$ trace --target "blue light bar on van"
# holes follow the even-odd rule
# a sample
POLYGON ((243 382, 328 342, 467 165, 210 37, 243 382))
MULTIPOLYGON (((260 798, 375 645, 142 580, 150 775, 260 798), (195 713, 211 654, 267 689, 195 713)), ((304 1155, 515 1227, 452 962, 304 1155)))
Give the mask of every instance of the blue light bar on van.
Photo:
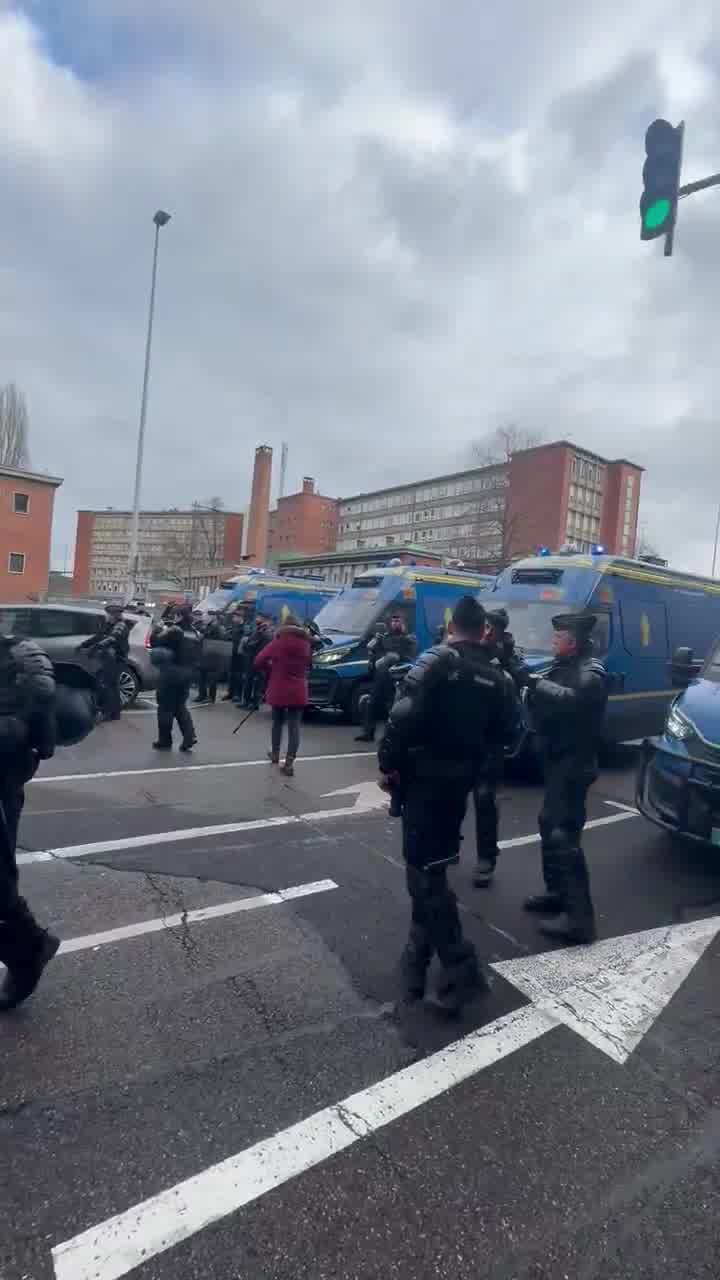
POLYGON ((552 553, 548 547, 543 546, 543 547, 538 548, 538 553, 537 551, 538 556, 548 556, 552 553))
POLYGON ((602 555, 606 554, 606 547, 602 544, 594 544, 591 548, 591 555, 602 555))

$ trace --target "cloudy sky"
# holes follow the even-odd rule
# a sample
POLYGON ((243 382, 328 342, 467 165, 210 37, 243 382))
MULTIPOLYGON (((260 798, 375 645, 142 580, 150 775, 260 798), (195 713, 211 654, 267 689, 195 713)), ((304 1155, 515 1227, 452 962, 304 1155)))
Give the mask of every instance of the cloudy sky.
POLYGON ((720 169, 720 23, 713 0, 506 1, 500 6, 469 0, 67 0, 0 1, 0 381, 18 381, 30 400, 32 464, 66 477, 58 501, 54 558, 73 545, 76 508, 130 503, 155 208, 173 213, 162 239, 144 490, 144 505, 183 505, 218 493, 230 508, 246 505, 254 444, 290 442, 289 487, 309 473, 332 495, 458 468, 472 442, 510 419, 551 439, 565 436, 608 456, 625 455, 647 467, 643 516, 651 540, 676 564, 702 572, 710 569, 718 484, 720 190, 683 202, 674 258, 639 240, 638 206, 645 126, 657 115, 686 120, 685 181, 720 169))

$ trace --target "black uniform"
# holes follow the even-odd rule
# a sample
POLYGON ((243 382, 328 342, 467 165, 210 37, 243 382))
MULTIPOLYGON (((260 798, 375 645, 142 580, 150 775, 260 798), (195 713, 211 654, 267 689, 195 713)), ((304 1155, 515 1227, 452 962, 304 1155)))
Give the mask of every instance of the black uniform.
MULTIPOLYGON (((497 801, 497 786, 502 777, 505 751, 501 748, 488 757, 487 767, 478 785, 473 791, 473 801, 475 816, 476 848, 477 864, 473 879, 475 887, 486 887, 491 883, 499 855, 499 815, 497 801)), ((491 630, 485 642, 490 656, 513 682, 518 691, 523 682, 526 670, 522 657, 516 650, 514 638, 507 630, 509 619, 507 611, 503 608, 487 612, 487 622, 491 630)))
POLYGON ((168 660, 159 667, 157 698, 158 739, 153 746, 159 750, 171 750, 173 724, 176 720, 182 735, 181 751, 190 751, 197 741, 193 721, 187 706, 193 672, 197 664, 201 645, 201 637, 194 627, 190 612, 179 610, 175 622, 169 626, 155 630, 151 638, 151 647, 168 651, 168 660))
POLYGON ((197 702, 207 702, 216 703, 220 664, 217 654, 208 650, 205 641, 222 640, 224 636, 223 628, 216 617, 210 617, 204 624, 195 626, 202 636, 202 648, 197 673, 197 683, 198 687, 197 702))
POLYGON ((240 613, 233 613, 230 623, 229 636, 231 648, 228 676, 228 688, 223 700, 240 700, 243 692, 244 668, 244 660, 243 647, 247 634, 247 627, 240 613))
POLYGON ((417 654, 417 644, 415 636, 403 630, 399 631, 391 630, 375 636, 368 644, 369 672, 372 682, 370 693, 365 705, 363 733, 355 740, 362 741, 373 741, 377 722, 385 718, 393 701, 395 689, 389 673, 392 666, 412 662, 417 654))
POLYGON ((122 667, 128 656, 130 626, 122 616, 121 610, 112 608, 102 621, 99 630, 80 645, 80 650, 84 650, 98 661, 96 675, 98 686, 99 707, 105 720, 120 720, 122 707, 119 681, 122 667))
POLYGON ((254 666, 255 660, 261 651, 273 639, 273 627, 265 621, 260 621, 246 638, 242 646, 243 666, 243 686, 242 697, 243 705, 249 708, 258 708, 262 699, 264 684, 264 678, 261 672, 256 671, 254 666))
POLYGON ((433 648, 422 654, 405 679, 403 690, 394 704, 378 754, 381 772, 400 778, 403 794, 403 853, 407 868, 407 884, 412 904, 412 926, 403 958, 403 973, 408 997, 424 994, 426 971, 435 950, 444 970, 438 993, 444 1008, 457 1008, 464 992, 482 987, 474 947, 464 940, 455 897, 447 882, 447 867, 458 860, 462 827, 468 795, 486 766, 487 756, 515 733, 518 712, 514 691, 502 672, 489 661, 487 652, 479 643, 458 642, 433 648))
POLYGON ((595 923, 586 860, 579 840, 586 820, 586 791, 598 775, 597 753, 607 700, 607 679, 603 666, 593 658, 590 634, 595 622, 594 615, 566 615, 552 619, 556 631, 571 631, 578 639, 579 652, 574 656, 557 660, 547 675, 533 683, 529 701, 533 724, 540 741, 545 777, 545 791, 539 822, 542 845, 542 862, 546 893, 530 898, 525 904, 528 910, 564 915, 563 920, 542 926, 544 933, 573 942, 589 942, 595 937, 595 923))
POLYGON ((0 991, 0 1010, 14 1007, 34 989, 45 965, 57 950, 60 942, 37 924, 26 902, 19 894, 16 848, 19 821, 24 803, 24 786, 37 769, 39 760, 52 757, 55 746, 55 682, 51 662, 34 641, 2 637, 0 641, 0 959, 9 969, 0 991))

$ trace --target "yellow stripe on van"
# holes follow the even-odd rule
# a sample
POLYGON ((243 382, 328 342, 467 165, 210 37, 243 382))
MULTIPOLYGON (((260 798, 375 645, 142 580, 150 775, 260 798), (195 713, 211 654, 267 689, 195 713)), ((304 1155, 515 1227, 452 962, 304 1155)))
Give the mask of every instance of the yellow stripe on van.
POLYGON ((677 691, 674 688, 669 690, 656 690, 622 694, 610 695, 609 701, 625 701, 652 698, 674 696, 677 691))

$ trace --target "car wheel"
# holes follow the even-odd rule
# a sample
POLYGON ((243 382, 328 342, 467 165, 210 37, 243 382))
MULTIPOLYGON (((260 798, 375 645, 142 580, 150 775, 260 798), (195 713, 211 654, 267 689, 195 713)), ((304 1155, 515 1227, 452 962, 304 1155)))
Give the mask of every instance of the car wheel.
POLYGON ((356 686, 353 690, 350 702, 350 719, 352 724, 359 725, 363 722, 364 714, 364 700, 370 696, 371 688, 369 682, 362 682, 356 686))
POLYGON ((135 671, 128 665, 123 665, 120 672, 119 679, 119 685, 121 704, 123 709, 127 709, 134 704, 140 691, 140 681, 135 671))

